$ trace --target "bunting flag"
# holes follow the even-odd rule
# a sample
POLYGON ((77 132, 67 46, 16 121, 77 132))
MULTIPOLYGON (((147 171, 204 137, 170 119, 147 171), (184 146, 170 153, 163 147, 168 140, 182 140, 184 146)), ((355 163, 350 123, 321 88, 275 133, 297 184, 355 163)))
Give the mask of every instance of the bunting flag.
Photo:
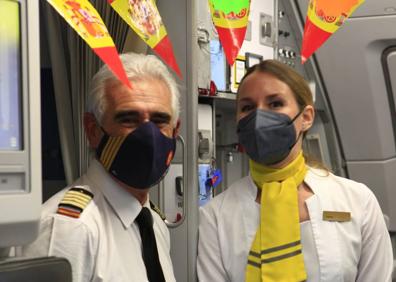
POLYGON ((227 61, 229 65, 233 65, 245 38, 250 9, 250 0, 240 0, 236 1, 224 0, 209 0, 209 3, 212 19, 218 33, 219 39, 224 49, 227 61))
POLYGON ((173 48, 158 10, 153 0, 108 0, 108 2, 112 7, 131 28, 138 34, 140 38, 144 40, 148 46, 152 48, 154 52, 160 56, 164 62, 174 70, 181 79, 182 75, 173 52, 173 48))
POLYGON ((67 1, 63 0, 47 0, 55 9, 77 32, 100 58, 106 63, 116 76, 126 85, 131 89, 131 85, 126 74, 114 43, 103 21, 98 13, 88 0, 71 0, 67 1))
POLYGON ((345 21, 365 0, 310 0, 305 25, 302 45, 301 58, 303 65, 309 57, 334 33, 342 26, 345 21))

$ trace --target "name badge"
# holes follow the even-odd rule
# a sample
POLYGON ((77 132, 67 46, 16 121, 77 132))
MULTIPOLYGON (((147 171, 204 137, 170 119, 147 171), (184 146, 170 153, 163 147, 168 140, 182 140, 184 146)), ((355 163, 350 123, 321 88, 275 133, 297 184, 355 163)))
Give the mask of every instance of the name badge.
POLYGON ((328 211, 327 211, 323 211, 323 220, 327 221, 331 221, 344 222, 351 221, 351 213, 349 212, 328 211))

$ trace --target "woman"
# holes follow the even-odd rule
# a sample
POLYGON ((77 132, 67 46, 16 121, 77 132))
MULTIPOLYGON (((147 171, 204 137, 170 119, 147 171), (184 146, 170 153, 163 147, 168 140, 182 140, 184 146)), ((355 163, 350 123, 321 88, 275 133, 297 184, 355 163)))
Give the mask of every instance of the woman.
POLYGON ((239 141, 249 157, 250 175, 235 183, 201 209, 200 216, 198 259, 197 269, 199 280, 205 282, 238 281, 326 281, 330 282, 343 281, 391 281, 393 266, 392 246, 380 207, 373 193, 364 185, 332 174, 324 169, 314 168, 306 164, 302 151, 302 140, 305 133, 313 124, 314 112, 312 95, 308 86, 302 77, 292 69, 277 61, 267 60, 249 69, 239 86, 237 102, 237 116, 239 141))

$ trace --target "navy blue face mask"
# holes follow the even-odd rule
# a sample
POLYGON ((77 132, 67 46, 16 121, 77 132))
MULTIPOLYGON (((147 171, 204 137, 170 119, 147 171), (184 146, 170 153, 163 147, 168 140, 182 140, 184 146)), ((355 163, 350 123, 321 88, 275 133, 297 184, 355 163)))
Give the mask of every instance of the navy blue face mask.
POLYGON ((248 156, 256 162, 265 165, 273 165, 285 159, 289 154, 295 144, 297 143, 296 132, 293 122, 302 112, 301 110, 292 120, 285 114, 270 111, 260 110, 255 110, 239 121, 237 128, 237 133, 239 138, 239 142, 244 148, 248 156))
POLYGON ((175 152, 176 146, 176 139, 165 136, 153 122, 145 122, 128 135, 124 136, 113 137, 105 133, 96 151, 98 159, 106 170, 117 179, 129 186, 134 188, 143 189, 148 188, 158 183, 165 176, 175 152))

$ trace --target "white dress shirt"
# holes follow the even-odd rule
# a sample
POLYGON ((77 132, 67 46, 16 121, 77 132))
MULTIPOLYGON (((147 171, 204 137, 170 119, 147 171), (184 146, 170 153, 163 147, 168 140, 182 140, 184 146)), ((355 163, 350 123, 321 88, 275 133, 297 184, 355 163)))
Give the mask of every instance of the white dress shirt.
MULTIPOLYGON (((37 240, 23 249, 23 254, 28 257, 47 256, 55 256, 68 258, 72 266, 73 282, 101 281, 110 282, 144 282, 148 281, 142 254, 142 245, 138 226, 134 221, 142 207, 136 198, 120 187, 109 175, 97 161, 93 161, 87 173, 78 180, 74 185, 83 185, 93 193, 94 197, 78 218, 74 218, 56 213, 58 205, 68 188, 59 192, 45 203, 43 209, 39 236, 37 240)), ((169 231, 159 215, 150 208, 148 199, 144 206, 149 207, 152 214, 159 258, 166 281, 175 281, 170 255, 170 244, 169 231)))
MULTIPOLYGON (((312 190, 314 194, 305 201, 309 212, 312 231, 314 248, 308 246, 310 240, 304 231, 302 241, 305 262, 318 261, 319 269, 308 269, 307 274, 317 272, 318 278, 308 277, 307 281, 314 282, 370 282, 377 281, 386 282, 391 281, 393 266, 393 259, 391 242, 380 207, 374 195, 365 185, 314 169, 309 169, 304 181, 312 190), (338 211, 351 213, 351 220, 346 222, 328 221, 323 220, 323 211, 338 211)), ((236 182, 225 191, 213 199, 200 210, 199 241, 197 267, 198 277, 201 282, 218 282, 227 281, 240 282, 245 281, 245 270, 249 251, 259 225, 260 217, 260 205, 255 202, 257 190, 250 176, 236 182)))

